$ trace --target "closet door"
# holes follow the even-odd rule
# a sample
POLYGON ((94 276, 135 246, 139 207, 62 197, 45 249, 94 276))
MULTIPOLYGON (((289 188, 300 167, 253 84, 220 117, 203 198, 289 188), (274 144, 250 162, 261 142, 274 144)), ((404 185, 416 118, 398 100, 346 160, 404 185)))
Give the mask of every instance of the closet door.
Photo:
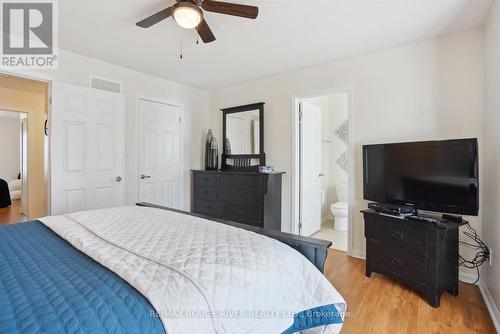
POLYGON ((85 210, 125 205, 124 171, 125 157, 124 151, 125 143, 124 121, 125 111, 124 95, 94 89, 61 83, 53 83, 53 106, 51 114, 51 210, 52 214, 61 214, 85 210))
POLYGON ((138 187, 139 191, 138 198, 139 202, 146 202, 173 208, 182 209, 182 203, 181 130, 181 111, 180 107, 148 100, 140 99, 138 113, 138 155, 139 159, 138 166, 138 187))

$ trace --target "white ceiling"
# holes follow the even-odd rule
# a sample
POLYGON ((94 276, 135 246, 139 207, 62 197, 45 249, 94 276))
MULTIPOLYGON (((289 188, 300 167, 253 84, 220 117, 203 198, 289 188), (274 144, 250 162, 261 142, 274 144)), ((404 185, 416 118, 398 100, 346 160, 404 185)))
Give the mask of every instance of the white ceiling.
POLYGON ((175 2, 154 0, 59 0, 59 27, 60 47, 78 53, 182 83, 207 90, 264 77, 334 60, 454 33, 482 26, 488 13, 492 0, 264 0, 234 0, 234 2, 256 5, 261 9, 257 21, 211 13, 204 14, 217 39, 214 43, 195 45, 195 30, 183 30, 170 18, 148 29, 137 28, 133 23, 175 2), (181 34, 183 36, 184 60, 179 59, 181 34))

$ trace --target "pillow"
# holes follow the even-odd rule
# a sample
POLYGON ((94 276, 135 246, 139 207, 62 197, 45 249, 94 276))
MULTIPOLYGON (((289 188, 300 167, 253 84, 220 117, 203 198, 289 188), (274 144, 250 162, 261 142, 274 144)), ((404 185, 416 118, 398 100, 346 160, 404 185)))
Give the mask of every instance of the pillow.
POLYGON ((10 191, 10 194, 11 200, 16 200, 21 199, 21 190, 13 190, 15 191, 10 191))
POLYGON ((15 179, 17 180, 13 180, 8 183, 9 189, 12 193, 12 191, 21 190, 22 186, 22 181, 19 179, 15 179))

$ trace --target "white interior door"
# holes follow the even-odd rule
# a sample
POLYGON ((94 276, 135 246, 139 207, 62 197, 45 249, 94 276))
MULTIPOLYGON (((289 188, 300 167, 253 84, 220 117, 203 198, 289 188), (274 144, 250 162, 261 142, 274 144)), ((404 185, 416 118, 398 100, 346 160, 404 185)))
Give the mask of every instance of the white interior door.
POLYGON ((300 129, 300 208, 300 226, 299 230, 301 235, 308 236, 320 230, 321 226, 321 127, 321 108, 302 100, 300 107, 301 116, 300 129))
POLYGON ((250 151, 247 150, 247 144, 246 140, 248 136, 246 132, 246 119, 233 115, 228 115, 226 118, 226 127, 227 131, 226 135, 229 140, 232 154, 245 154, 250 151))
POLYGON ((180 209, 182 208, 182 176, 181 153, 181 121, 180 107, 146 100, 140 99, 138 114, 138 141, 139 163, 138 173, 139 185, 139 201, 180 209))
POLYGON ((53 106, 51 114, 51 210, 52 214, 61 214, 85 210, 125 205, 125 190, 123 181, 125 158, 124 150, 125 144, 124 119, 125 111, 124 95, 95 89, 60 83, 53 83, 53 106))

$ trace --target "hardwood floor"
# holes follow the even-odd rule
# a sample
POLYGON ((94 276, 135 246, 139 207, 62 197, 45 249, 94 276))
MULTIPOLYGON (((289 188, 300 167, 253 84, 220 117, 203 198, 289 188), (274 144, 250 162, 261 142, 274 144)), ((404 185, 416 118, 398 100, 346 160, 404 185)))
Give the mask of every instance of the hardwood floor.
POLYGON ((28 218, 24 215, 20 213, 20 206, 21 208, 20 200, 13 200, 11 206, 9 207, 0 209, 0 225, 3 225, 16 223, 22 221, 26 221, 28 218))
POLYGON ((417 294, 402 285, 379 274, 373 274, 371 278, 365 277, 365 261, 349 257, 344 253, 330 248, 326 264, 325 275, 347 301, 348 313, 341 334, 353 333, 368 334, 440 333, 447 334, 492 334, 497 333, 495 329, 478 287, 460 283, 459 296, 455 297, 445 293, 442 295, 440 308, 432 308, 417 294))

